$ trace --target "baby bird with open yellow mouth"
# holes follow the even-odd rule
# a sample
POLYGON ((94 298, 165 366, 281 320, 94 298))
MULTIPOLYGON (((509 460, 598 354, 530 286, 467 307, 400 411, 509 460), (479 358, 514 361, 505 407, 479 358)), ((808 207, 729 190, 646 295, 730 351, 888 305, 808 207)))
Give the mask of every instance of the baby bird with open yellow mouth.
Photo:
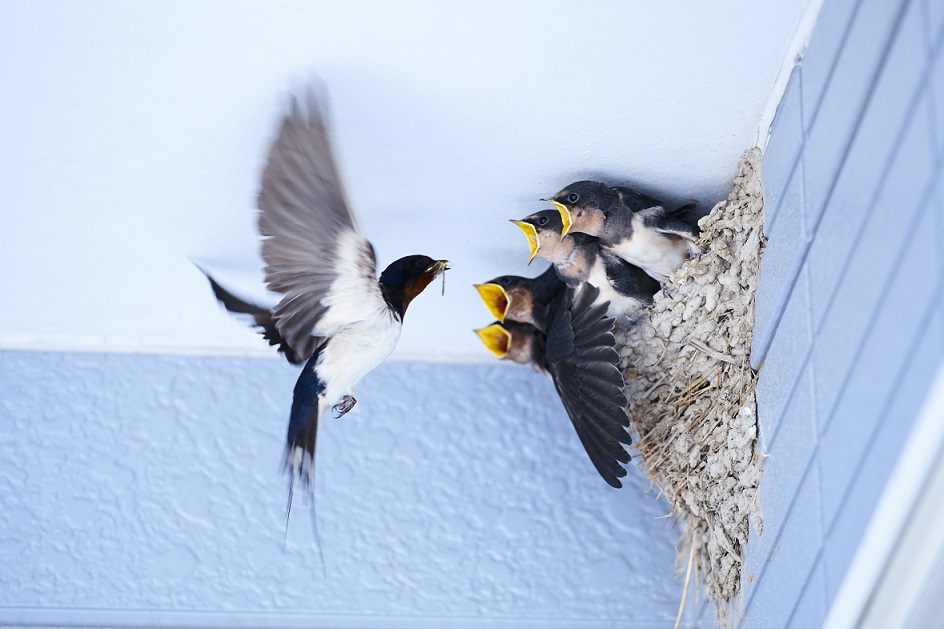
POLYGON ((598 289, 597 303, 609 302, 608 315, 624 322, 632 321, 644 313, 653 301, 653 295, 660 289, 660 284, 641 269, 600 246, 599 239, 582 233, 562 234, 563 224, 559 212, 555 210, 544 210, 513 221, 525 233, 530 249, 529 262, 538 256, 551 261, 559 278, 570 287, 579 292, 590 284, 598 289))
MULTIPOLYGON (((619 479, 627 474, 621 465, 630 462, 630 456, 625 447, 633 442, 628 431, 629 422, 625 410, 627 401, 623 393, 624 380, 618 368, 619 355, 615 348, 614 320, 606 315, 606 303, 597 304, 598 290, 591 286, 578 292, 562 285, 550 302, 542 302, 534 288, 548 279, 542 277, 519 283, 519 288, 529 293, 534 313, 545 311, 538 317, 546 324, 544 332, 532 324, 506 319, 476 331, 486 348, 500 358, 530 365, 551 378, 581 442, 597 471, 608 484, 616 488, 622 487, 619 479)), ((521 310, 523 319, 537 319, 521 310)), ((486 301, 490 311, 494 308, 486 301)))
POLYGON ((492 316, 502 322, 517 322, 530 324, 542 332, 546 332, 549 313, 552 304, 562 297, 566 286, 557 276, 552 265, 546 271, 536 278, 528 278, 511 275, 499 276, 485 283, 474 285, 492 316))
POLYGON ((488 350, 500 359, 507 360, 524 365, 531 365, 535 371, 551 377, 551 371, 548 364, 546 352, 547 335, 531 324, 508 320, 502 322, 497 321, 485 327, 474 331, 488 350))
POLYGON ((663 282, 690 257, 701 253, 697 230, 681 218, 694 204, 688 204, 668 212, 664 203, 650 196, 627 187, 610 187, 595 181, 579 181, 567 186, 548 200, 559 212, 562 222, 562 235, 581 233, 600 238, 601 248, 644 270, 653 278, 663 282))

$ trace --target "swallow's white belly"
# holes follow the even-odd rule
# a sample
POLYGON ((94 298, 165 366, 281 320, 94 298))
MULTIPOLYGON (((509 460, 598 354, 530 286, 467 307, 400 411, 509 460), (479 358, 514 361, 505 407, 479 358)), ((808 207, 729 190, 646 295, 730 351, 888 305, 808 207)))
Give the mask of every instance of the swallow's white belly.
POLYGON ((395 350, 401 331, 401 323, 389 310, 367 320, 359 321, 346 326, 329 341, 324 349, 316 367, 319 377, 325 384, 325 390, 323 394, 324 408, 335 405, 346 395, 354 396, 356 387, 363 377, 382 363, 395 350))
POLYGON ((633 235, 612 248, 619 257, 641 268, 652 277, 663 282, 693 254, 698 252, 698 247, 692 242, 682 237, 666 235, 643 225, 641 219, 633 217, 633 235))

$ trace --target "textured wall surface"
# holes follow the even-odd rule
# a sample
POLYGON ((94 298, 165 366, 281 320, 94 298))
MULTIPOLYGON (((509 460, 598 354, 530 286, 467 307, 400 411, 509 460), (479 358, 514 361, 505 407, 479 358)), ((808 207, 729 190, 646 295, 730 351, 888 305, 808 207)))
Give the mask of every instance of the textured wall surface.
POLYGON ((808 49, 794 74, 775 120, 764 164, 768 245, 760 270, 753 358, 763 365, 758 385, 761 450, 768 455, 761 492, 765 531, 749 543, 744 578, 746 627, 819 627, 836 595, 883 488, 944 353, 942 268, 944 245, 944 4, 937 0, 826 0, 808 49))
POLYGON ((634 467, 627 486, 618 492, 607 487, 590 465, 548 381, 521 367, 386 364, 367 377, 358 390, 359 406, 342 420, 326 419, 318 442, 317 513, 327 578, 323 578, 305 500, 297 500, 287 539, 283 544, 286 485, 279 466, 295 370, 277 360, 0 352, 0 624, 159 626, 297 626, 350 627, 579 626, 664 627, 672 624, 682 587, 672 576, 676 540, 665 502, 657 500, 634 467))

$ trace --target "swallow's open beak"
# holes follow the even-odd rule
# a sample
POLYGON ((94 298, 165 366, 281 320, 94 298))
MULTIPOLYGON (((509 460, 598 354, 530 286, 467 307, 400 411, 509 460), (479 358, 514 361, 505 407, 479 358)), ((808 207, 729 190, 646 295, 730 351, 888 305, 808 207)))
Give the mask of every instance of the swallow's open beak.
POLYGON ((425 270, 427 273, 432 272, 434 277, 438 276, 440 273, 444 272, 449 269, 447 260, 437 260, 425 270))
POLYGON ((511 342, 511 333, 506 330, 498 323, 495 323, 481 329, 474 330, 487 349, 500 359, 506 356, 511 342))
POLYGON ((533 260, 539 248, 539 243, 535 226, 529 223, 512 219, 511 221, 519 227, 525 233, 530 249, 530 256, 528 262, 529 265, 533 260))
POLYGON ((503 322, 509 306, 509 301, 508 296, 502 286, 492 283, 474 285, 486 307, 495 318, 503 322))
POLYGON ((552 204, 559 212, 561 217, 563 226, 561 234, 561 238, 567 235, 572 224, 572 220, 570 211, 567 207, 560 203, 552 200, 547 201, 552 204))

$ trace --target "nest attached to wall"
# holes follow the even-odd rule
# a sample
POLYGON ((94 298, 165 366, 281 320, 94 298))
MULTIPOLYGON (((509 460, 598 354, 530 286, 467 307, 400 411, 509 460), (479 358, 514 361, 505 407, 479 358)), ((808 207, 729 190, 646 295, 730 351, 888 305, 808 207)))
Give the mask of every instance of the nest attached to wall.
POLYGON ((760 150, 751 148, 742 157, 730 196, 699 221, 704 253, 686 262, 656 295, 649 319, 618 333, 622 369, 625 373, 631 423, 638 437, 639 466, 672 505, 677 524, 681 521, 679 566, 695 567, 697 589, 716 604, 719 620, 725 619, 740 589, 741 555, 752 525, 758 533, 762 527, 757 495, 761 471, 754 449, 757 432, 755 386, 756 376, 749 363, 754 315, 754 299, 760 258, 766 241, 763 235, 763 194, 760 150))

